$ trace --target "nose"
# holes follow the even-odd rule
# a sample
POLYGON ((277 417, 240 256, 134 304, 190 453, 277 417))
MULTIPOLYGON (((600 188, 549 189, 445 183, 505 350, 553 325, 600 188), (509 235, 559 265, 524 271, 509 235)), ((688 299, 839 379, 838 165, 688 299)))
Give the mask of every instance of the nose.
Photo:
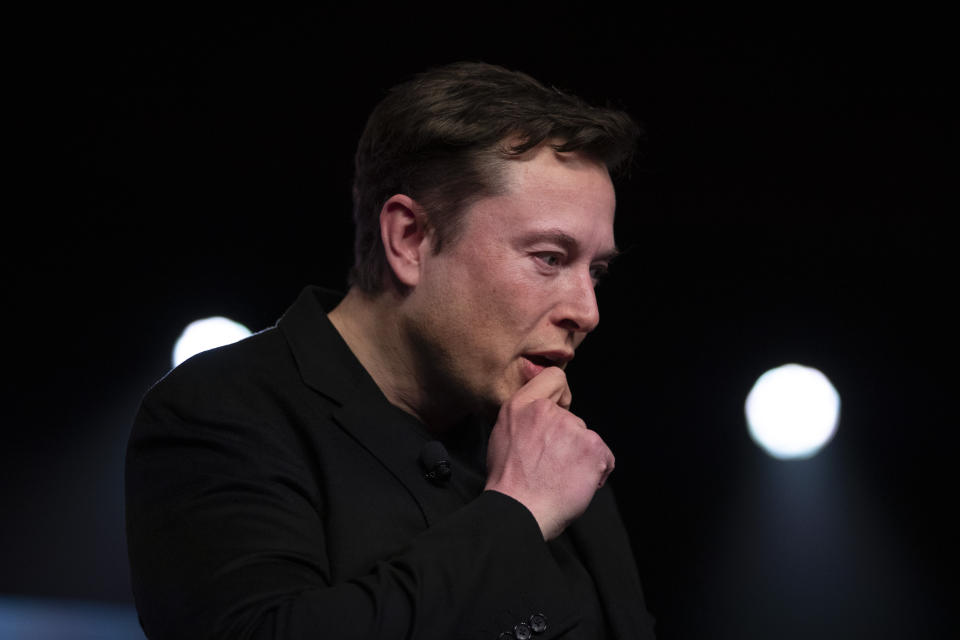
POLYGON ((563 300, 557 308, 557 324, 570 331, 586 334, 595 329, 599 323, 599 309, 596 297, 594 280, 588 269, 587 273, 572 275, 571 281, 564 291, 563 300))

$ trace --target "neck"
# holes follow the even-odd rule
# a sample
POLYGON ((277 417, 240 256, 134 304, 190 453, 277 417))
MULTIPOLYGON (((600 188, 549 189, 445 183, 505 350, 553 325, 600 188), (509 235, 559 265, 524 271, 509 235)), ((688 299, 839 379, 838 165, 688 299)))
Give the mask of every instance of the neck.
POLYGON ((446 393, 429 383, 430 376, 423 355, 403 327, 404 295, 392 290, 370 294, 353 287, 341 303, 328 314, 328 318, 389 402, 419 419, 432 434, 440 435, 465 418, 468 412, 454 399, 456 394, 446 393))

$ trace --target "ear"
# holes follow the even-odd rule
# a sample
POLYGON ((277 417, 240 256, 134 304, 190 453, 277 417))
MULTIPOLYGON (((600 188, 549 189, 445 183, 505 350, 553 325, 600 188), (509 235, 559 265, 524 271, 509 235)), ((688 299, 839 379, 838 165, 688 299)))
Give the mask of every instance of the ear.
POLYGON ((422 258, 425 251, 429 250, 426 223, 426 214, 417 202, 404 194, 397 194, 388 199, 383 206, 380 213, 380 228, 386 259, 395 278, 402 284, 408 287, 416 286, 420 278, 422 258))

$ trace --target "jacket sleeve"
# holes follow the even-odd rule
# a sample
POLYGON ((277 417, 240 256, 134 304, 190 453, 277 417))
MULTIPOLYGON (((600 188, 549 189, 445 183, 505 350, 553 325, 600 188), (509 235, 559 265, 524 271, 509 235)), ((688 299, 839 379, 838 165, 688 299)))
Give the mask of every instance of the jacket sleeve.
POLYGON ((496 638, 535 612, 547 615, 548 627, 538 638, 559 638, 577 623, 569 594, 531 513, 521 504, 503 494, 488 491, 409 540, 399 552, 378 562, 368 573, 336 584, 331 579, 324 523, 324 506, 305 485, 310 472, 263 436, 262 425, 238 419, 243 397, 226 393, 225 399, 203 403, 181 402, 179 393, 163 392, 163 383, 146 397, 136 420, 128 449, 126 479, 128 542, 135 599, 145 632, 152 640, 197 638, 384 639, 496 638))

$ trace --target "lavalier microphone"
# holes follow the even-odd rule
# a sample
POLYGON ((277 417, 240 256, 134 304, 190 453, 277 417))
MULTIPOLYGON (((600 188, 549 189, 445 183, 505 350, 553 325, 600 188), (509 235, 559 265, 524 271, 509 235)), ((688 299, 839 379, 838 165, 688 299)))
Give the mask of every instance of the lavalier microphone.
POLYGON ((451 475, 451 464, 448 453, 442 443, 438 441, 430 441, 423 446, 420 453, 420 462, 425 471, 425 478, 434 482, 443 482, 448 480, 451 475))

